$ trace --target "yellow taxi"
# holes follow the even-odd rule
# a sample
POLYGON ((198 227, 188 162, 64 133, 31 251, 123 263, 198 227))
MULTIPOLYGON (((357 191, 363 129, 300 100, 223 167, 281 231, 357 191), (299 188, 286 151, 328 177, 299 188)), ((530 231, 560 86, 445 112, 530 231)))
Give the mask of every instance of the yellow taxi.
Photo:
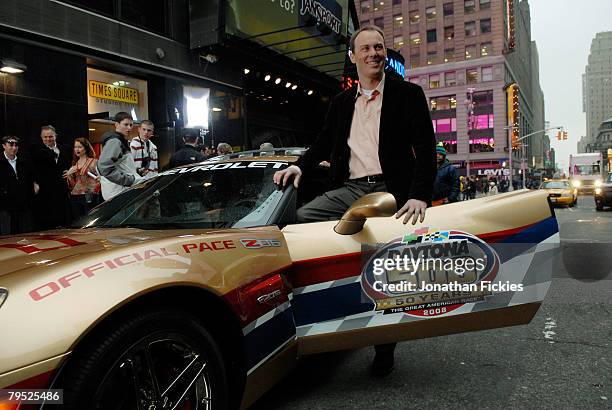
POLYGON ((577 201, 577 189, 572 186, 569 180, 565 179, 552 179, 548 180, 545 180, 539 188, 545 190, 548 192, 550 200, 553 205, 566 205, 572 207, 576 205, 577 201))

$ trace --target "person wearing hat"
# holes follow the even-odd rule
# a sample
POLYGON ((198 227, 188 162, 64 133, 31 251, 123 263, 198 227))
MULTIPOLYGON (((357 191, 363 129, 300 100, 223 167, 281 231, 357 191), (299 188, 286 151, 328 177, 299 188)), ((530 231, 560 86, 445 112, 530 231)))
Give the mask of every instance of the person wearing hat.
POLYGON ((457 201, 460 189, 460 183, 457 171, 453 165, 446 158, 446 149, 440 144, 436 146, 437 166, 438 164, 437 175, 434 183, 434 187, 432 201, 432 205, 435 206, 457 201))

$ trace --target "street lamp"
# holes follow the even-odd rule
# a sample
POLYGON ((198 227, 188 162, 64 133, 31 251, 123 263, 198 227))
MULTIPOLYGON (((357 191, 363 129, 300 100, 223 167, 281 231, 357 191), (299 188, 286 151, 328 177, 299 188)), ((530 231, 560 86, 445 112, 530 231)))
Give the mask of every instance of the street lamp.
POLYGON ((467 95, 467 99, 465 100, 467 115, 467 127, 468 145, 468 149, 466 165, 466 177, 469 178, 470 174, 470 154, 471 148, 470 131, 473 125, 474 117, 474 110, 475 104, 473 100, 473 96, 475 89, 471 87, 467 89, 468 94, 467 95))
POLYGON ((510 172, 510 183, 508 189, 508 190, 513 192, 514 188, 513 181, 514 183, 513 174, 513 169, 512 158, 513 154, 512 139, 512 130, 514 130, 514 128, 518 128, 517 126, 511 125, 512 126, 507 126, 503 128, 508 131, 508 145, 509 159, 508 164, 510 172))

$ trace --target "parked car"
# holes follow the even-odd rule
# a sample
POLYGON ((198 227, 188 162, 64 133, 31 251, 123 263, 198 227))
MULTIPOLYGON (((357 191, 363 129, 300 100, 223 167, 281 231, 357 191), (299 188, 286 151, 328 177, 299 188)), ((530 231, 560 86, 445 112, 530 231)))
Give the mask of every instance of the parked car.
POLYGON ((553 179, 544 181, 539 188, 548 192, 550 200, 553 205, 564 205, 572 207, 577 204, 578 189, 572 186, 569 180, 565 179, 553 179))
POLYGON ((545 191, 521 191, 429 208, 424 224, 405 225, 393 216, 397 206, 391 193, 375 193, 356 201, 340 221, 297 224, 295 212, 301 201, 300 192, 291 186, 282 191, 273 183, 272 174, 296 161, 302 150, 275 150, 274 154, 240 153, 163 172, 93 209, 76 228, 21 235, 0 237, 0 322, 4 328, 0 342, 0 388, 63 388, 65 409, 214 408, 248 407, 293 367, 300 355, 529 323, 538 310, 551 282, 551 271, 542 268, 543 259, 533 257, 558 240, 558 226, 545 191), (451 262, 481 260, 483 265, 454 269, 412 265, 412 272, 377 267, 377 261, 403 254, 450 258, 451 262), (470 289, 450 292, 435 288, 456 283, 470 289), (400 289, 408 283, 418 284, 418 289, 400 289))
POLYGON ((594 192, 594 197, 597 211, 602 211, 605 206, 612 206, 612 173, 608 173, 607 178, 603 182, 596 185, 594 192))

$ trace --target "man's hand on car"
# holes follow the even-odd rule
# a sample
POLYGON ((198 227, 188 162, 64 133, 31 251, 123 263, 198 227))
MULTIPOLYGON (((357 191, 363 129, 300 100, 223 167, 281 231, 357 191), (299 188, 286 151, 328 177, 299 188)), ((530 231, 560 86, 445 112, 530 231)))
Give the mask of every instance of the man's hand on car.
POLYGON ((418 219, 421 223, 424 221, 427 204, 426 202, 415 199, 409 199, 402 208, 399 209, 396 215, 396 220, 406 214, 402 224, 407 224, 412 216, 412 224, 415 225, 418 219))
POLYGON ((283 170, 275 172, 273 179, 274 183, 279 186, 283 188, 289 183, 292 178, 293 180, 293 184, 295 188, 298 188, 299 183, 301 179, 302 173, 301 169, 298 166, 292 165, 287 168, 283 170))

